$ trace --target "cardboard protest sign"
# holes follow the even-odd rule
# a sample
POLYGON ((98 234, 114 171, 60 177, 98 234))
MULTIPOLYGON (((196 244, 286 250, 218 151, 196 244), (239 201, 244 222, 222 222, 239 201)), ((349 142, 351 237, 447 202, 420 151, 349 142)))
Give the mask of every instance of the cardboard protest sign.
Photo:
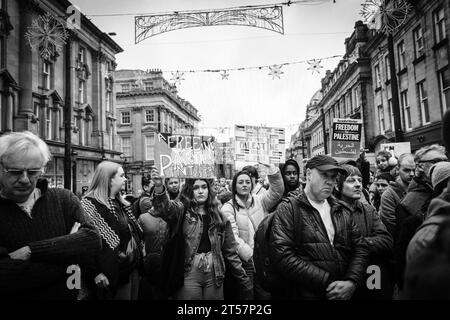
POLYGON ((361 143, 362 119, 338 119, 334 118, 333 121, 333 127, 331 143, 331 156, 341 158, 349 158, 354 159, 358 157, 360 151, 361 143))
POLYGON ((182 135, 162 133, 156 133, 155 146, 155 165, 162 176, 166 177, 189 178, 213 178, 215 175, 215 144, 211 136, 182 135))

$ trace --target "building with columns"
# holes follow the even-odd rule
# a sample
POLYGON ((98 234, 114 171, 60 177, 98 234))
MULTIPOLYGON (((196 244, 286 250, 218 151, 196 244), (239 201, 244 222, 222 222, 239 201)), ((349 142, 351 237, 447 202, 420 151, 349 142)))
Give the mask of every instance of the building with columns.
POLYGON ((45 177, 49 180, 50 186, 62 187, 64 183, 64 162, 66 141, 70 141, 71 147, 68 151, 70 155, 72 190, 75 192, 90 184, 96 164, 105 159, 120 161, 119 153, 115 148, 115 114, 114 69, 116 68, 115 55, 124 50, 107 34, 95 25, 81 13, 78 28, 68 29, 66 11, 72 4, 68 1, 44 0, 40 1, 0 0, 0 6, 0 64, 0 134, 12 131, 28 130, 37 134, 50 146, 52 158, 46 169, 45 177), (48 13, 62 24, 69 36, 61 50, 42 55, 42 46, 33 50, 26 35, 33 23, 37 23, 48 13), (70 115, 70 123, 65 122, 65 115, 70 115), (70 137, 66 137, 66 132, 70 132, 70 137))
POLYGON ((201 119, 196 108, 179 96, 175 85, 171 84, 164 78, 161 70, 151 70, 147 71, 137 70, 117 70, 115 74, 115 82, 117 118, 117 127, 118 141, 128 180, 127 191, 137 195, 141 189, 141 179, 143 174, 149 172, 154 160, 155 133, 159 132, 166 133, 198 135, 198 125, 201 119))

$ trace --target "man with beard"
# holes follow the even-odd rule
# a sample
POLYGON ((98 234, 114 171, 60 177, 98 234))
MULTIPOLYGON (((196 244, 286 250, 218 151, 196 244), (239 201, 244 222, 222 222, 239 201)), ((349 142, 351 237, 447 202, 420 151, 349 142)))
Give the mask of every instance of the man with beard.
POLYGON ((180 190, 180 180, 177 178, 166 178, 165 181, 166 186, 168 191, 170 200, 174 200, 178 197, 180 190))

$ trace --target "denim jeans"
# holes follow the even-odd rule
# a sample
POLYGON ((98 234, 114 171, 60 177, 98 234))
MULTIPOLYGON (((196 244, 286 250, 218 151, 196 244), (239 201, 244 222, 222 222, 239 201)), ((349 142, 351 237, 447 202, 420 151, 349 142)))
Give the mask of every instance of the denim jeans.
POLYGON ((182 288, 177 293, 174 298, 177 300, 223 300, 223 286, 216 286, 214 279, 214 274, 212 258, 212 252, 202 253, 195 255, 192 261, 192 267, 189 272, 185 273, 184 284, 182 288))

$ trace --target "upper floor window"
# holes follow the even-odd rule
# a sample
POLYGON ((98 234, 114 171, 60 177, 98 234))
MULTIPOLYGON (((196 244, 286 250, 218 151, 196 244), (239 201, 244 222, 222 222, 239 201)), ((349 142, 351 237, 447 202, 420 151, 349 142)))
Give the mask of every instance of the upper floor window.
POLYGON ((375 80, 376 87, 380 87, 381 85, 381 80, 380 67, 378 63, 374 66, 375 80))
POLYGON ((400 95, 400 101, 404 116, 404 125, 406 130, 408 130, 412 128, 411 116, 411 112, 408 100, 408 91, 406 90, 404 91, 402 91, 400 95))
POLYGON ((129 92, 130 90, 130 84, 128 83, 124 84, 121 85, 122 91, 123 92, 129 92))
POLYGON ((52 133, 53 135, 52 128, 52 113, 53 113, 51 108, 47 107, 46 110, 45 128, 46 134, 46 139, 51 139, 53 138, 52 133))
POLYGON ((153 90, 154 85, 153 87, 153 82, 151 81, 144 81, 144 89, 147 91, 151 90, 152 88, 153 90))
POLYGON ((47 61, 43 61, 42 78, 42 84, 45 90, 46 89, 51 89, 52 65, 51 63, 47 61))
POLYGON ((443 7, 440 8, 433 12, 433 20, 434 28, 435 42, 438 43, 443 40, 446 36, 445 14, 443 7))
POLYGON ((450 71, 449 67, 448 67, 438 73, 439 75, 439 88, 441 100, 441 105, 443 113, 444 112, 448 109, 450 108, 450 71))
POLYGON ((122 137, 121 140, 121 152, 126 156, 130 156, 132 155, 131 144, 131 137, 122 137))
POLYGON ((385 75, 386 81, 389 81, 391 79, 390 62, 389 57, 387 54, 385 57, 385 75))
POLYGON ((155 120, 154 114, 154 110, 152 109, 148 110, 146 110, 145 113, 145 122, 147 123, 154 122, 155 120))
POLYGON ((84 104, 86 101, 86 81, 82 79, 78 79, 78 101, 80 104, 84 104))
POLYGON ((404 42, 402 41, 397 45, 398 63, 398 70, 400 71, 404 69, 406 65, 406 56, 404 42))
POLYGON ((131 122, 131 115, 130 111, 124 111, 122 112, 121 113, 121 124, 130 124, 131 122))
POLYGON ((378 117, 380 128, 380 133, 383 134, 385 133, 385 121, 384 110, 383 105, 379 105, 378 108, 378 117))
POLYGON ((414 47, 415 57, 416 59, 422 56, 424 49, 424 45, 423 32, 421 26, 419 26, 413 31, 414 43, 414 47))
POLYGON ((357 85, 353 90, 353 97, 354 101, 353 105, 355 110, 358 110, 360 106, 359 99, 359 88, 357 85))
POLYGON ((430 116, 428 102, 428 98, 426 89, 425 85, 425 81, 421 81, 423 82, 418 83, 418 95, 420 108, 422 124, 424 125, 430 123, 430 116))
POLYGON ((155 140, 155 136, 153 135, 148 135, 150 136, 145 136, 145 160, 154 160, 154 156, 155 140))

